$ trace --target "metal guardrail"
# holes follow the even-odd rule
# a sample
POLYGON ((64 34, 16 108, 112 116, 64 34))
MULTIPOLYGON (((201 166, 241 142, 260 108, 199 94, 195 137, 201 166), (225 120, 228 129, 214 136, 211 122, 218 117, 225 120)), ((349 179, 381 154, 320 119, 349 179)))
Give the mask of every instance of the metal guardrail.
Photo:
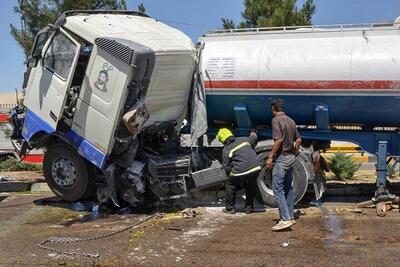
POLYGON ((0 111, 2 109, 6 109, 10 110, 16 106, 18 104, 0 104, 0 111))
POLYGON ((378 28, 380 29, 384 28, 390 30, 395 29, 399 29, 399 26, 393 23, 361 23, 357 24, 345 24, 323 25, 297 26, 271 27, 249 28, 222 29, 214 30, 210 30, 205 32, 204 36, 210 36, 231 34, 235 35, 246 34, 257 34, 280 33, 315 32, 337 31, 341 32, 346 31, 353 31, 358 30, 371 31, 378 28))
POLYGON ((18 104, 0 104, 0 114, 7 114, 18 104))

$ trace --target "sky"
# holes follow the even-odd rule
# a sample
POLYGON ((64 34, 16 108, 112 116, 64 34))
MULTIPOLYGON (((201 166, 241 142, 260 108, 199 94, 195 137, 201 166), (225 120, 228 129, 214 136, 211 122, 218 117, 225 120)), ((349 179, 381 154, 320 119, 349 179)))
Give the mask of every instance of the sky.
MULTIPOLYGON (((236 24, 241 21, 241 11, 243 11, 243 0, 126 0, 129 9, 133 10, 137 9, 138 4, 144 3, 148 15, 182 31, 192 38, 194 42, 207 30, 221 28, 221 17, 233 19, 236 24)), ((400 0, 314 0, 316 4, 316 12, 313 17, 312 21, 314 25, 341 24, 356 23, 385 22, 392 21, 400 15, 400 0)), ((15 88, 20 89, 22 84, 23 74, 25 70, 23 53, 21 49, 9 33, 10 23, 19 25, 19 16, 15 13, 12 6, 16 5, 17 0, 1 0, 2 5, 0 11, 0 91, 13 91, 15 88)), ((298 0, 300 6, 305 0, 298 0)))

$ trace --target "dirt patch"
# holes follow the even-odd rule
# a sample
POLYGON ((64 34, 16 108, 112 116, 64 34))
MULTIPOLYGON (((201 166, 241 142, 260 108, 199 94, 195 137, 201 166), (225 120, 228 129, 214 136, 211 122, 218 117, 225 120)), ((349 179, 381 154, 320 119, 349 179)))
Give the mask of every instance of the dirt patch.
POLYGON ((134 229, 109 238, 74 244, 54 244, 54 247, 64 250, 81 251, 91 253, 100 252, 101 256, 97 259, 61 256, 55 253, 42 250, 36 245, 39 241, 53 236, 60 237, 87 237, 111 232, 130 225, 147 214, 142 213, 120 215, 116 214, 107 216, 94 221, 79 223, 66 227, 59 224, 67 217, 76 213, 59 207, 45 206, 38 206, 31 204, 21 205, 29 201, 33 201, 35 196, 13 195, 0 203, 0 265, 85 265, 108 266, 289 266, 374 266, 378 265, 397 266, 397 254, 400 243, 400 233, 395 231, 400 224, 400 214, 393 210, 384 218, 377 217, 374 209, 366 209, 361 213, 351 212, 357 204, 333 203, 324 203, 322 208, 301 208, 305 213, 298 221, 291 231, 276 233, 270 230, 278 216, 277 211, 273 210, 247 215, 240 213, 233 215, 221 214, 221 207, 205 207, 195 209, 200 213, 196 218, 183 219, 178 212, 168 213, 162 218, 153 219, 134 229), (10 205, 3 209, 4 204, 10 205))

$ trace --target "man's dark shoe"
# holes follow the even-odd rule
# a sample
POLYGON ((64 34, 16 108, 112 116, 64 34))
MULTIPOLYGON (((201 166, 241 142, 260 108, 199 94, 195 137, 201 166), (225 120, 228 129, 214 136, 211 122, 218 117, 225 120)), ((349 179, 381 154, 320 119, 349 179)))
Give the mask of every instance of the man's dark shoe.
POLYGON ((228 209, 224 208, 223 210, 222 208, 222 212, 228 214, 235 214, 236 213, 235 209, 228 209))

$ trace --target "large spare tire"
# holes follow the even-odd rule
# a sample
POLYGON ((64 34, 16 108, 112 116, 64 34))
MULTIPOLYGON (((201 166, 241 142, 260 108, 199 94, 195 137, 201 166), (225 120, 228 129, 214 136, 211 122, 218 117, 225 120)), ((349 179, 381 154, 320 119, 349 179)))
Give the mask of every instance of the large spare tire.
MULTIPOLYGON (((308 182, 312 177, 312 167, 310 162, 305 154, 300 154, 300 156, 295 158, 296 160, 293 172, 293 180, 294 200, 295 204, 301 200, 307 190, 308 182)), ((266 206, 271 207, 277 207, 277 203, 272 189, 272 171, 267 169, 265 166, 260 173, 257 179, 257 184, 259 191, 259 195, 260 199, 266 206)), ((264 152, 258 155, 258 156, 261 161, 265 162, 270 152, 264 152)))

